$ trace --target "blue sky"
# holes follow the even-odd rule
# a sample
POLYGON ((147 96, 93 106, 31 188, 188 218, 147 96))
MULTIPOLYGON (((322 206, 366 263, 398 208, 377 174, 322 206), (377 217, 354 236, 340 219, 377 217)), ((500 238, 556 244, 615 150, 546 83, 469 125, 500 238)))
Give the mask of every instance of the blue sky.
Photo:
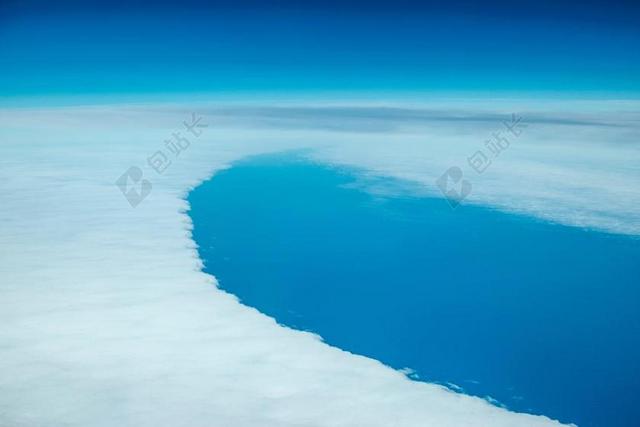
POLYGON ((53 4, 7 1, 0 8, 0 91, 1 95, 88 94, 247 91, 453 91, 595 93, 636 96, 640 89, 640 5, 629 2, 495 2, 452 2, 446 3, 405 1, 360 3, 356 2, 172 2, 57 2, 53 4))

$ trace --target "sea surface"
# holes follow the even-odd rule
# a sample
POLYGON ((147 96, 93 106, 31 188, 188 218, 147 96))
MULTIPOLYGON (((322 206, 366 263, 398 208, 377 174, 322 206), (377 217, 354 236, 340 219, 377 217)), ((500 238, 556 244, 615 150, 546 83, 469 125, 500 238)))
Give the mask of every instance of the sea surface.
POLYGON ((368 185, 361 171, 318 164, 292 154, 248 158, 219 173, 189 194, 196 243, 206 271, 217 278, 222 288, 284 325, 317 333, 328 343, 351 352, 374 358, 396 369, 404 369, 413 380, 436 382, 484 398, 515 411, 535 413, 582 426, 637 427, 640 423, 640 239, 548 223, 532 218, 465 204, 453 211, 444 199, 415 196, 393 180, 368 185))

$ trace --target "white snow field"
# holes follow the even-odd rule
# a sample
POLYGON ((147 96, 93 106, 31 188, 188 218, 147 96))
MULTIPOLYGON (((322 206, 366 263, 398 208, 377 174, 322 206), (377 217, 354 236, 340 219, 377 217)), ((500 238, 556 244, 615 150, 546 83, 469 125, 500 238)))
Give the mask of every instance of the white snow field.
POLYGON ((216 279, 201 272, 184 196, 191 188, 243 156, 294 149, 319 161, 358 167, 366 174, 411 180, 425 194, 441 197, 434 181, 450 166, 459 165, 474 186, 465 203, 482 204, 565 224, 627 234, 640 233, 640 105, 630 101, 468 101, 444 100, 420 103, 380 102, 256 103, 200 100, 196 103, 86 105, 54 107, 2 107, 0 119, 0 426, 118 426, 225 427, 306 426, 527 427, 560 425, 546 417, 514 413, 481 399, 450 391, 442 386, 414 381, 377 361, 327 346, 315 335, 283 327, 214 286, 216 279), (467 160, 513 113, 519 113, 529 126, 481 175, 470 169, 467 160), (153 187, 148 196, 133 209, 114 183, 130 166, 138 166, 153 187), (192 144, 177 157, 168 152, 164 142, 179 130, 192 144), (162 149, 172 162, 161 176, 147 164, 147 158, 162 149), (183 125, 195 112, 207 126, 198 137, 188 135, 183 125))

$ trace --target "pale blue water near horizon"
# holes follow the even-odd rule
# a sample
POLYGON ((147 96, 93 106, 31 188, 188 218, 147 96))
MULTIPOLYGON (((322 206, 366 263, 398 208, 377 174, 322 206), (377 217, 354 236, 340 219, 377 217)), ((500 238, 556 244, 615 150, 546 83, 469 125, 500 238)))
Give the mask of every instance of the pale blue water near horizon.
POLYGON ((317 333, 328 343, 351 352, 369 356, 397 369, 412 368, 421 380, 459 386, 467 393, 493 399, 512 410, 541 414, 581 426, 639 426, 640 409, 636 403, 640 390, 640 239, 565 226, 466 204, 453 212, 443 198, 414 197, 400 190, 397 195, 369 193, 360 184, 359 171, 318 164, 290 154, 244 159, 195 189, 188 195, 194 227, 193 235, 208 273, 214 274, 223 289, 238 296, 243 303, 275 318, 280 324, 317 333))

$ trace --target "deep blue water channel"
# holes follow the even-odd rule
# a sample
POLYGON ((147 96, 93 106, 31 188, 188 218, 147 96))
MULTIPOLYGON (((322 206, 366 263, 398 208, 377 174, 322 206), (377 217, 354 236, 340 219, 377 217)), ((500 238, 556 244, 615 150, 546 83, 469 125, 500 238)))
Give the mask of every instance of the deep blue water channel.
POLYGON ((377 359, 397 369, 408 367, 416 370, 420 380, 456 384, 470 394, 493 398, 512 410, 541 414, 583 426, 640 426, 640 239, 545 223, 531 218, 468 205, 452 210, 444 199, 406 196, 381 196, 362 188, 357 171, 320 165, 290 155, 253 157, 237 163, 189 193, 195 237, 206 271, 216 276, 222 288, 238 296, 245 303, 289 326, 318 333, 331 345, 377 359))

